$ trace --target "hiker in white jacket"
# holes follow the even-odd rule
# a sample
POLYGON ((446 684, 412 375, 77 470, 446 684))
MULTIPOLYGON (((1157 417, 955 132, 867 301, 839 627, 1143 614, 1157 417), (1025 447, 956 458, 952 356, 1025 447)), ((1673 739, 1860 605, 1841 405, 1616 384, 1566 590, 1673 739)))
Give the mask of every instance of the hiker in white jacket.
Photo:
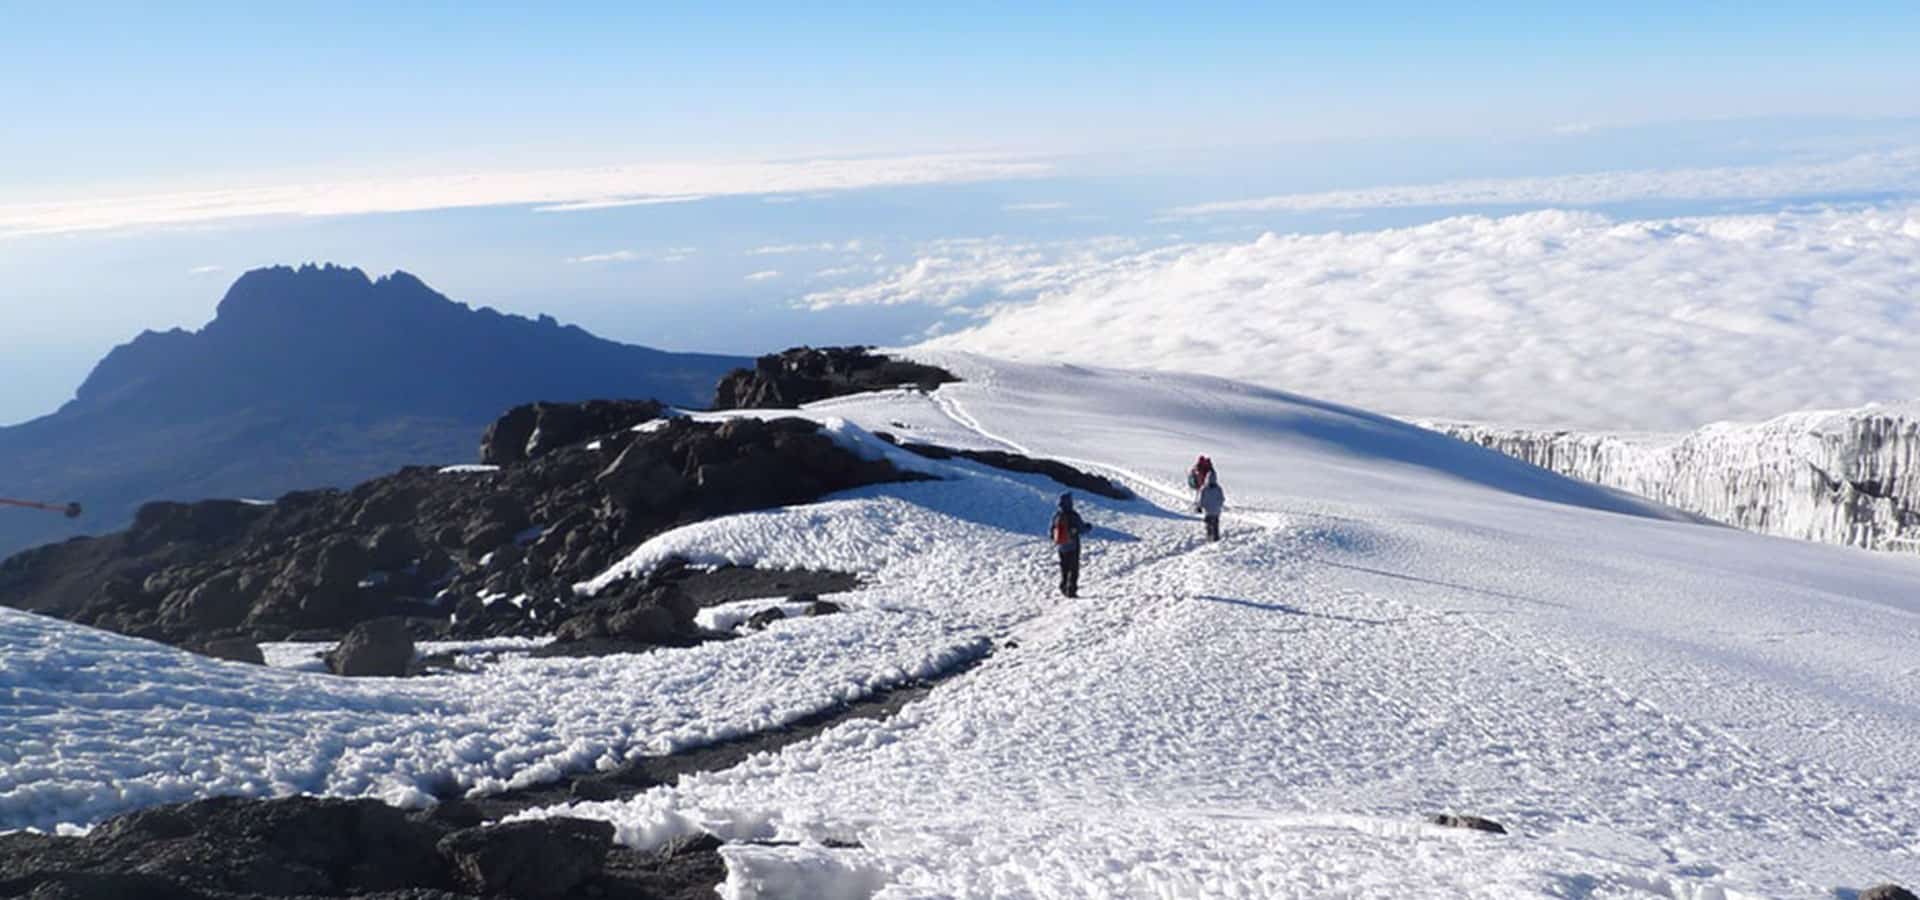
POLYGON ((1225 505, 1224 492, 1218 482, 1217 474, 1210 471, 1205 476, 1205 482, 1199 493, 1198 504, 1204 517, 1207 537, 1208 541, 1217 541, 1220 537, 1220 517, 1225 505))

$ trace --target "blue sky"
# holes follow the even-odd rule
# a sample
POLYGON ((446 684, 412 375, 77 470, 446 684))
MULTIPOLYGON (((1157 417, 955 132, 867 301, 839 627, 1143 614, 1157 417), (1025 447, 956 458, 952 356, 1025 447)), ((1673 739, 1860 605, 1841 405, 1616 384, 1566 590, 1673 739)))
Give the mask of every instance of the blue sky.
POLYGON ((576 4, 559 11, 425 4, 331 4, 292 11, 254 5, 9 3, 0 37, 0 100, 16 137, 0 146, 0 189, 29 195, 149 181, 195 183, 275 173, 486 165, 572 165, 666 157, 822 155, 963 149, 1070 152, 1122 147, 1172 148, 1346 137, 1523 134, 1564 126, 1746 116, 1911 114, 1920 88, 1920 8, 1913 4, 1489 3, 1442 11, 1426 3, 1053 6, 968 4, 926 11, 913 4, 798 10, 787 4, 718 4, 676 10, 645 4, 576 4))
MULTIPOLYGON (((986 6, 795 9, 783 4, 661 8, 581 4, 559 11, 444 5, 334 4, 291 10, 244 5, 0 4, 0 335, 0 424, 51 411, 106 349, 143 329, 203 324, 231 278, 250 266, 318 260, 415 272, 457 299, 525 313, 549 312, 617 338, 683 348, 747 353, 798 341, 900 341, 940 327, 951 312, 911 303, 809 308, 808 296, 914 260, 947 240, 1053 245, 1121 239, 1139 247, 1290 231, 1392 227, 1461 211, 1454 207, 1169 217, 1190 205, 1389 185, 1639 170, 1798 166, 1867 158, 1841 199, 1901 189, 1911 161, 1871 156, 1920 145, 1920 6, 1902 4, 1487 4, 1443 12, 1428 4, 986 6), (685 201, 542 213, 555 205, 666 196, 685 201), (475 173, 491 178, 486 188, 420 180, 475 173)), ((1616 214, 1668 214, 1782 197, 1663 198, 1657 189, 1611 205, 1616 214)), ((1502 209, 1547 205, 1523 191, 1502 209)))

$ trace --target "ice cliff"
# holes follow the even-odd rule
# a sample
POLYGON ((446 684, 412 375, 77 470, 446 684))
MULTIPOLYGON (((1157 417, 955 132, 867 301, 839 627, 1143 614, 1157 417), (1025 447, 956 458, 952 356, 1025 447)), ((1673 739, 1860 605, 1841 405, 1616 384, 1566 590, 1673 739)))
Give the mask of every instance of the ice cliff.
POLYGON ((1614 434, 1518 428, 1454 422, 1424 422, 1429 427, 1566 475, 1636 493, 1738 527, 1764 533, 1880 550, 1920 552, 1920 402, 1834 411, 1795 412, 1758 424, 1718 423, 1685 434, 1614 434))

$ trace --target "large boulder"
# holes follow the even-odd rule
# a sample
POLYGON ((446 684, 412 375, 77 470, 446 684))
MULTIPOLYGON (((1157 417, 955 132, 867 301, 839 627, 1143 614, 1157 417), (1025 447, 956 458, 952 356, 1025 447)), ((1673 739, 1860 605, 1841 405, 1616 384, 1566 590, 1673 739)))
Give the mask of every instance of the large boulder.
POLYGON ((1483 817, 1468 815, 1441 814, 1430 817, 1430 822, 1439 826, 1479 831, 1496 834, 1508 834, 1507 829, 1499 823, 1483 817))
POLYGON ((689 486, 679 470, 671 465, 651 442, 636 441, 623 450, 595 479, 598 486, 623 507, 668 511, 686 494, 689 486))
POLYGON ((162 609, 162 618, 201 631, 217 630, 239 625, 250 611, 253 599, 242 588, 240 573, 229 570, 217 574, 190 589, 176 589, 162 609))
POLYGON ((404 811, 372 800, 343 800, 297 797, 266 801, 220 798, 148 809, 112 819, 81 839, 34 836, 27 840, 0 839, 0 891, 18 887, 30 896, 68 897, 339 896, 452 885, 447 866, 434 851, 444 829, 410 819, 404 811))
POLYGON ((940 384, 959 380, 943 369, 875 354, 868 347, 795 348, 758 358, 753 369, 737 369, 725 376, 717 387, 714 409, 789 408, 836 396, 909 386, 930 390, 940 384))
POLYGON ((1871 887, 1858 893, 1857 900, 1920 900, 1914 893, 1899 885, 1888 883, 1871 887))
POLYGON ((262 508, 238 501, 217 500, 192 503, 163 501, 151 502, 140 507, 128 532, 129 540, 144 547, 176 542, 206 543, 230 540, 263 514, 262 508))
POLYGON ((439 842, 437 849, 464 888, 478 894, 533 898, 566 897, 601 873, 611 848, 614 829, 610 823, 566 818, 554 818, 467 829, 450 834, 439 842))
POLYGON ((538 414, 532 403, 512 408, 488 427, 483 436, 480 451, 481 463, 489 465, 507 465, 524 461, 527 457, 526 448, 536 424, 538 414))
POLYGON ((658 417, 665 409, 660 403, 650 400, 594 400, 581 403, 534 403, 513 408, 489 427, 482 440, 481 457, 483 464, 509 465, 539 458, 557 449, 613 432, 622 431, 658 417))
POLYGON ((314 563, 312 583, 318 587, 343 587, 356 586, 372 569, 371 559, 365 547, 355 540, 344 536, 336 536, 327 542, 320 550, 314 563))
POLYGON ((414 657, 414 643, 404 620, 397 617, 386 617, 355 625, 335 649, 324 655, 326 665, 333 674, 352 677, 399 677, 407 674, 414 657))
POLYGON ((201 652, 205 655, 213 658, 259 665, 265 665, 266 661, 258 643, 249 638, 225 638, 210 641, 202 647, 201 652))

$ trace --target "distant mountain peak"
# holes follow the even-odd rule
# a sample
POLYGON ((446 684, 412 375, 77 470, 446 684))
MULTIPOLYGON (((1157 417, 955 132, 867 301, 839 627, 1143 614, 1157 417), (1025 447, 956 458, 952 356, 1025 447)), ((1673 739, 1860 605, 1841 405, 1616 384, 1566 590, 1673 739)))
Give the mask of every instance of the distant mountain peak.
POLYGON ((416 276, 400 270, 374 280, 358 267, 309 263, 298 267, 278 266, 249 270, 235 281, 217 307, 215 319, 205 329, 210 335, 235 330, 243 333, 313 327, 321 319, 335 319, 341 316, 388 316, 401 311, 420 313, 443 307, 446 313, 468 309, 433 290, 416 276))
POLYGON ((548 316, 528 318, 455 302, 404 270, 371 279, 362 269, 332 264, 256 268, 239 276, 221 299, 214 319, 198 330, 147 331, 107 353, 61 411, 23 425, 0 429, 0 468, 51 496, 83 500, 91 513, 79 523, 11 517, 0 521, 0 554, 76 527, 119 526, 139 502, 166 497, 271 496, 295 488, 352 483, 409 462, 467 460, 482 428, 506 409, 536 401, 651 398, 679 406, 705 406, 721 376, 751 360, 714 355, 678 354, 605 340, 548 316))

